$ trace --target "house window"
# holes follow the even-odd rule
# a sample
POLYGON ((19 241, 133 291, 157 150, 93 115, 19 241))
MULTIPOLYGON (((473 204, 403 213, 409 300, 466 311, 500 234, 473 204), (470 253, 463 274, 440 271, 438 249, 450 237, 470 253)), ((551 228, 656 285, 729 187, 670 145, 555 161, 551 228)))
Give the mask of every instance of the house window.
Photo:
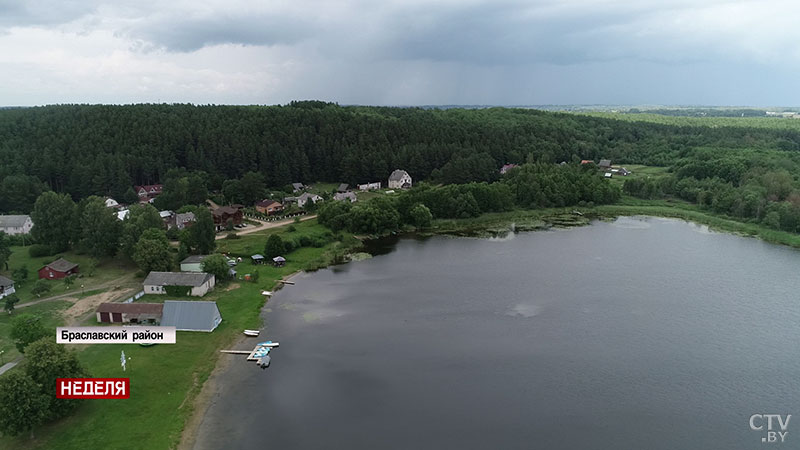
POLYGON ((49 277, 51 278, 55 277, 54 276, 53 272, 49 272, 49 277))

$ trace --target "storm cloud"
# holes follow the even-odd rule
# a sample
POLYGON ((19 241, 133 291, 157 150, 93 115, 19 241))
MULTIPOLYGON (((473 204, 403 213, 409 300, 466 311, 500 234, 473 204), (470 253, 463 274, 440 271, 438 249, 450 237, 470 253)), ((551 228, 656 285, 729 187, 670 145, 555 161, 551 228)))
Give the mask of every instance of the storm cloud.
POLYGON ((315 98, 343 103, 380 104, 663 104, 790 105, 799 103, 791 74, 800 66, 800 29, 794 26, 800 7, 789 1, 726 1, 530 0, 360 1, 131 1, 105 2, 40 0, 27 2, 0 1, 0 102, 7 105, 76 102, 106 102, 283 103, 293 99, 315 98))

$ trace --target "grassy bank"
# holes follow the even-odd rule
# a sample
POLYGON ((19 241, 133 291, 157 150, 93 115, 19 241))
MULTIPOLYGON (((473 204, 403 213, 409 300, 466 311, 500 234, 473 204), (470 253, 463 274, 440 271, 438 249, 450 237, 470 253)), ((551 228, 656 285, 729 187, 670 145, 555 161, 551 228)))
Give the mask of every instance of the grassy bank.
MULTIPOLYGON (((146 347, 134 345, 90 345, 80 350, 79 358, 94 377, 129 377, 131 381, 131 398, 124 400, 86 400, 73 415, 61 421, 43 426, 36 430, 36 439, 31 440, 26 436, 0 438, 0 448, 84 449, 90 448, 139 449, 167 449, 176 447, 187 419, 193 414, 194 401, 220 357, 231 357, 218 353, 219 349, 232 345, 241 335, 243 329, 261 327, 260 312, 265 300, 260 291, 275 289, 277 280, 295 272, 325 263, 336 253, 356 241, 349 235, 337 236, 348 244, 336 240, 319 247, 303 247, 286 254, 287 263, 284 267, 254 266, 249 261, 250 252, 261 253, 269 233, 279 233, 284 238, 298 238, 304 234, 315 236, 326 230, 313 220, 295 225, 294 231, 288 231, 288 227, 268 230, 262 234, 244 235, 240 239, 218 241, 221 250, 244 259, 237 267, 239 274, 259 272, 259 282, 236 281, 219 286, 201 300, 216 300, 224 321, 213 333, 178 332, 177 344, 146 347), (123 372, 120 365, 120 354, 123 350, 130 359, 127 371, 123 372)), ((0 319, 0 332, 4 322, 0 319)))

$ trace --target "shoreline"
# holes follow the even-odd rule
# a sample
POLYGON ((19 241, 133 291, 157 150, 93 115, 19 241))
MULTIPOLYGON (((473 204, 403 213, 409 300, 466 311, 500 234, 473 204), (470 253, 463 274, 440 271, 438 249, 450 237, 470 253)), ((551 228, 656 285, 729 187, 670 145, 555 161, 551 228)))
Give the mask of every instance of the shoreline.
MULTIPOLYGON (((712 230, 732 234, 743 237, 755 237, 769 243, 800 248, 800 237, 791 233, 766 229, 760 225, 750 224, 716 216, 703 212, 678 207, 653 204, 655 205, 604 205, 592 208, 566 208, 535 210, 523 210, 490 214, 472 219, 442 221, 442 225, 452 226, 412 232, 398 232, 397 237, 409 236, 415 234, 426 236, 445 235, 461 237, 483 237, 495 236, 499 233, 540 231, 552 228, 567 228, 590 225, 592 220, 600 220, 628 216, 644 216, 676 219, 707 226, 712 230), (778 237, 771 239, 759 233, 759 231, 775 232, 778 237), (796 242, 779 237, 796 237, 796 242), (576 220, 564 220, 565 216, 576 220), (520 220, 529 222, 517 224, 520 220), (578 211, 583 215, 578 215, 573 212, 578 211)), ((233 357, 220 361, 222 354, 218 353, 213 370, 192 402, 192 413, 185 422, 177 448, 179 450, 190 450, 195 446, 197 432, 205 419, 211 406, 221 379, 221 375, 231 364, 233 357)), ((290 280, 304 271, 299 270, 286 276, 281 280, 290 280)), ((245 335, 234 341, 233 345, 237 347, 248 339, 245 335)), ((273 293, 283 288, 284 284, 276 279, 273 293)), ((368 236, 361 241, 377 239, 387 236, 368 236)), ((270 301, 266 300, 260 309, 262 314, 270 301)), ((263 321, 259 328, 263 330, 264 325, 263 321)))
MULTIPOLYGON (((231 348, 237 348, 250 338, 241 334, 238 339, 215 350, 218 354, 214 363, 214 368, 205 381, 199 391, 191 401, 192 412, 184 424, 179 441, 175 449, 180 450, 192 450, 196 442, 197 432, 204 421, 211 406, 218 387, 221 382, 221 376, 236 358, 232 357, 222 358, 223 354, 219 351, 225 347, 231 348)), ((275 285, 272 289, 273 294, 282 289, 284 284, 275 279, 275 285)), ((303 272, 299 270, 280 279, 287 281, 303 272)), ((270 300, 266 300, 260 308, 260 314, 264 313, 270 300)), ((264 324, 263 319, 258 329, 264 330, 264 324)))

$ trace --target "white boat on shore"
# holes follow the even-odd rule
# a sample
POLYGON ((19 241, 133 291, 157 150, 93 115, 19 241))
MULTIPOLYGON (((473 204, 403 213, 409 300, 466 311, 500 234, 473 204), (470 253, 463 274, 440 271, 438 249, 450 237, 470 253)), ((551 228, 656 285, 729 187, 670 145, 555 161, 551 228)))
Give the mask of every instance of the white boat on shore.
POLYGON ((246 329, 243 333, 248 336, 255 337, 259 336, 260 332, 260 330, 250 330, 246 329))

